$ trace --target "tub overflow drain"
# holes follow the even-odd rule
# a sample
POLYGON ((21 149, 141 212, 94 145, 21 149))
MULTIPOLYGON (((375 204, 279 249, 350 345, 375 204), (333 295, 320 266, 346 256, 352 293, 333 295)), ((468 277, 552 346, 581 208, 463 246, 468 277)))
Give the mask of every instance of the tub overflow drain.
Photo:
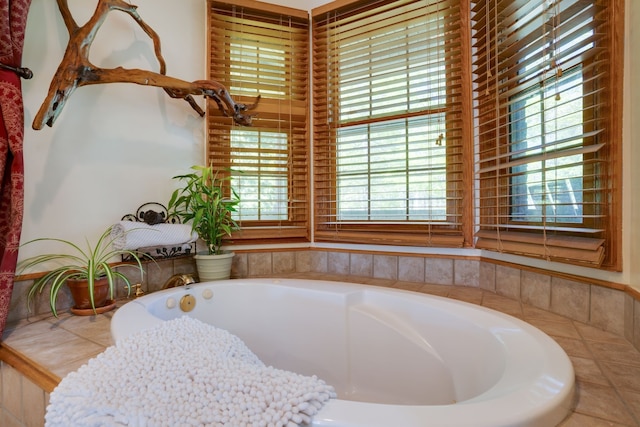
POLYGON ((195 308, 196 300, 192 295, 188 294, 182 297, 180 301, 180 307, 183 312, 189 312, 195 308))

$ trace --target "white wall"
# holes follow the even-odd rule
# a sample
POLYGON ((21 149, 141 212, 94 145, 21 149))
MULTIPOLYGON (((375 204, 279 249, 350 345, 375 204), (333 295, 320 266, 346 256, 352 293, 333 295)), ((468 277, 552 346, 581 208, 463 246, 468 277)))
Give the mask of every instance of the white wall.
MULTIPOLYGON (((70 98, 53 127, 33 132, 31 123, 47 92, 49 83, 61 59, 68 37, 55 3, 51 0, 33 0, 28 21, 23 63, 34 71, 35 77, 24 84, 26 130, 24 147, 25 165, 25 213, 22 241, 45 236, 59 237, 81 242, 85 236, 92 239, 108 226, 146 201, 166 202, 174 186, 170 176, 186 171, 192 164, 203 163, 204 121, 185 102, 169 98, 161 89, 125 84, 113 84, 79 88, 70 98)), ((640 57, 632 55, 640 44, 640 2, 627 0, 624 132, 624 204, 623 209, 624 269, 622 273, 604 272, 536 261, 524 260, 528 264, 632 285, 640 289, 640 172, 640 150, 634 148, 633 141, 640 137, 640 90, 637 85, 640 75, 640 57)), ((135 0, 140 16, 160 34, 169 75, 191 81, 204 78, 206 74, 206 0, 135 0)), ((128 15, 113 10, 99 32, 91 50, 91 59, 97 66, 157 69, 150 40, 128 15)), ((80 25, 90 16, 96 4, 95 0, 69 0, 70 6, 80 25)), ((275 4, 308 10, 329 2, 321 0, 270 0, 275 4)), ((20 253, 21 258, 41 252, 43 247, 26 247, 20 253)), ((524 261, 520 258, 501 257, 508 260, 524 261)))
MULTIPOLYGON (((92 240, 111 224, 147 201, 167 202, 173 187, 172 176, 185 171, 192 165, 203 161, 204 120, 184 101, 169 98, 162 89, 131 84, 107 84, 79 88, 72 94, 54 125, 38 131, 31 130, 31 124, 47 93, 50 82, 61 59, 68 40, 68 34, 54 0, 34 0, 28 16, 23 63, 34 71, 34 78, 23 82, 25 109, 25 192, 23 242, 38 237, 58 237, 83 243, 85 236, 92 240)), ((168 75, 190 81, 205 78, 206 6, 205 0, 136 0, 139 14, 160 36, 168 75)), ((111 11, 91 47, 90 58, 95 65, 106 68, 120 66, 158 71, 151 40, 130 16, 120 11, 111 11)), ((84 24, 94 11, 97 1, 70 0, 69 5, 79 25, 84 24)), ((26 246, 20 252, 20 258, 42 251, 42 246, 26 246)))

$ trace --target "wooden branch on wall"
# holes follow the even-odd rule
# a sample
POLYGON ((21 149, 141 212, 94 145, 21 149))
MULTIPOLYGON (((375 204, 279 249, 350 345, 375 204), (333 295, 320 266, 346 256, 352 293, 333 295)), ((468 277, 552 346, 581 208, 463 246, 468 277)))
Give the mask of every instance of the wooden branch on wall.
POLYGON ((235 102, 224 85, 214 80, 200 80, 189 82, 175 78, 166 75, 166 64, 161 52, 159 35, 138 15, 136 6, 127 3, 123 0, 100 0, 92 17, 82 26, 78 26, 69 9, 67 0, 56 0, 70 37, 64 56, 52 80, 47 96, 35 117, 32 126, 36 130, 42 129, 45 124, 51 127, 62 110, 67 100, 76 88, 87 85, 110 83, 132 83, 163 88, 170 97, 184 99, 202 117, 205 113, 196 102, 193 96, 202 96, 213 99, 224 116, 233 118, 236 123, 247 126, 251 125, 253 115, 246 113, 257 106, 259 96, 254 105, 247 105, 235 102), (105 69, 94 66, 88 59, 90 46, 110 10, 118 10, 129 14, 153 41, 155 54, 160 66, 159 73, 147 70, 118 68, 105 69))

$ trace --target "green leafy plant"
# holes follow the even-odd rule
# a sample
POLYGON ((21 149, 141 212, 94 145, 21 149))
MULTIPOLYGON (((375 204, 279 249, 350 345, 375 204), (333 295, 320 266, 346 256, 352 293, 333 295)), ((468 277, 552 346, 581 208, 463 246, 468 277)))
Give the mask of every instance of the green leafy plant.
POLYGON ((183 223, 191 222, 193 231, 206 243, 209 255, 218 255, 222 253, 221 247, 224 238, 239 228, 237 222, 233 219, 232 215, 240 201, 238 194, 228 185, 229 198, 225 193, 225 184, 230 178, 220 178, 212 166, 196 166, 190 167, 195 171, 189 174, 174 176, 173 178, 184 183, 183 187, 175 190, 172 195, 168 205, 168 210, 179 217, 183 223))
POLYGON ((130 250, 112 249, 111 226, 102 233, 94 247, 86 240, 88 249, 84 250, 79 246, 67 240, 55 238, 39 238, 26 242, 22 246, 36 242, 47 241, 59 242, 71 248, 71 254, 51 253, 34 256, 21 261, 17 268, 21 273, 39 265, 48 265, 54 263, 64 264, 52 270, 35 280, 28 293, 28 306, 30 311, 32 302, 36 295, 41 294, 47 285, 50 284, 49 295, 50 310, 57 317, 56 303, 60 290, 67 280, 87 280, 91 309, 96 310, 94 294, 96 281, 106 277, 109 288, 109 298, 114 299, 116 280, 121 279, 130 293, 131 282, 124 274, 116 270, 114 265, 108 262, 113 258, 119 256, 126 255, 136 263, 142 280, 144 271, 140 257, 147 257, 146 253, 142 255, 130 250))

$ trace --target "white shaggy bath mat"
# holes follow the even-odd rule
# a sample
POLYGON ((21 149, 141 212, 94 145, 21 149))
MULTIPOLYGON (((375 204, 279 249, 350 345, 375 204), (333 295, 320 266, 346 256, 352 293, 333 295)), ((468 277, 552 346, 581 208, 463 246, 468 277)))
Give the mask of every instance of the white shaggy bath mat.
POLYGON ((178 426, 292 426, 309 424, 313 415, 331 398, 336 396, 333 388, 314 376, 310 377, 265 366, 238 337, 197 320, 184 316, 130 336, 110 347, 76 371, 66 376, 51 394, 45 420, 46 427, 91 426, 171 427, 178 426))

